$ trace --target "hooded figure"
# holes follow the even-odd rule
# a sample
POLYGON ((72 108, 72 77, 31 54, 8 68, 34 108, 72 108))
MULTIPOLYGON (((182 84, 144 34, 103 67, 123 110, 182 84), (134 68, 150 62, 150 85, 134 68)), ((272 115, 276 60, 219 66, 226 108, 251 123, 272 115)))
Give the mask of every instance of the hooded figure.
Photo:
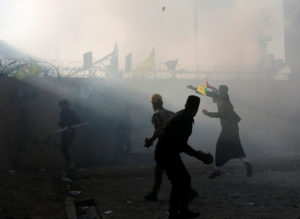
POLYGON ((214 178, 221 175, 221 167, 232 158, 239 158, 243 161, 246 166, 247 172, 247 177, 250 177, 252 174, 252 167, 248 160, 242 147, 239 135, 239 128, 238 123, 241 119, 235 111, 233 106, 230 101, 228 93, 228 87, 225 85, 220 85, 218 90, 215 92, 208 92, 208 96, 212 97, 218 108, 218 112, 209 112, 204 109, 203 112, 206 116, 213 118, 219 118, 222 129, 216 144, 215 163, 215 170, 210 176, 210 178, 214 178))

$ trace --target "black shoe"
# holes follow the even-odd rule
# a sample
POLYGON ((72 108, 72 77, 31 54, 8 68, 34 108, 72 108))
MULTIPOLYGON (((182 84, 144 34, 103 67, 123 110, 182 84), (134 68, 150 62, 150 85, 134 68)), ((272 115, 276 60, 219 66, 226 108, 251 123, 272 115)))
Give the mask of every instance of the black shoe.
POLYGON ((252 175, 252 165, 248 162, 246 163, 245 163, 247 170, 246 175, 247 177, 251 177, 252 175))
POLYGON ((157 199, 157 198, 156 194, 152 193, 147 194, 149 195, 144 196, 144 199, 148 201, 155 202, 159 201, 157 199))
POLYGON ((196 218, 200 216, 200 213, 191 211, 189 210, 183 210, 185 211, 180 211, 178 215, 180 219, 183 219, 196 218))
POLYGON ((221 175, 221 171, 217 170, 215 170, 209 177, 209 179, 212 179, 221 175))

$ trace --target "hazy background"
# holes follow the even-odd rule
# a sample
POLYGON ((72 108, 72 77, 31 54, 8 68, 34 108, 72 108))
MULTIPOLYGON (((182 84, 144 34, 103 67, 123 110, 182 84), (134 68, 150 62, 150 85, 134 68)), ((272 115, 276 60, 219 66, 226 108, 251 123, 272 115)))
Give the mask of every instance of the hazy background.
MULTIPOLYGON (((195 67, 195 63, 203 65, 254 66, 267 54, 274 54, 274 59, 284 59, 284 52, 282 0, 125 0, 20 0, 0 0, 0 39, 36 57, 51 59, 81 60, 83 53, 93 50, 95 59, 100 58, 113 50, 114 43, 118 42, 120 54, 119 59, 122 63, 126 54, 133 51, 133 65, 137 65, 145 59, 154 47, 156 51, 156 61, 161 62, 178 58, 180 67, 185 68, 195 67), (270 40, 265 51, 261 43, 265 40, 270 40), (165 5, 166 11, 161 10, 165 5)), ((241 116, 240 133, 246 152, 253 155, 263 155, 277 152, 286 153, 298 150, 299 136, 297 132, 300 122, 298 118, 300 107, 298 84, 292 81, 258 80, 215 80, 208 81, 215 86, 225 84, 229 85, 229 94, 237 112, 241 116)), ((104 118, 110 123, 109 118, 113 118, 120 111, 119 105, 129 104, 132 122, 131 138, 134 152, 152 152, 143 147, 145 137, 149 137, 153 130, 151 123, 152 107, 149 100, 152 93, 160 93, 163 97, 166 108, 177 111, 183 108, 187 96, 194 93, 185 87, 190 84, 196 86, 205 82, 198 80, 121 80, 101 79, 90 82, 94 94, 93 98, 87 98, 81 103, 78 99, 79 105, 85 106, 95 113, 95 118, 104 118)), ((203 116, 201 110, 217 111, 216 105, 208 98, 202 97, 200 110, 195 120, 194 133, 190 139, 191 145, 214 153, 216 141, 220 131, 220 125, 218 119, 211 119, 203 116)), ((49 87, 60 100, 79 93, 81 88, 76 88, 69 84, 49 82, 49 87)), ((76 99, 71 101, 76 111, 76 99)))
POLYGON ((268 52, 274 54, 276 58, 284 58, 283 33, 282 0, 151 0, 27 0, 0 0, 0 40, 4 40, 34 56, 43 58, 81 60, 83 53, 93 50, 95 58, 100 58, 112 51, 115 42, 119 43, 120 59, 122 63, 126 54, 133 51, 133 64, 136 65, 145 59, 154 46, 156 50, 156 61, 161 62, 171 59, 179 58, 179 67, 193 67, 196 61, 199 65, 226 65, 251 66, 256 65, 263 52, 259 43, 261 39, 272 38, 267 48, 268 52), (195 48, 197 48, 197 56, 195 61, 195 48), (197 33, 195 36, 195 21, 197 33), (166 10, 162 11, 164 5, 166 10))

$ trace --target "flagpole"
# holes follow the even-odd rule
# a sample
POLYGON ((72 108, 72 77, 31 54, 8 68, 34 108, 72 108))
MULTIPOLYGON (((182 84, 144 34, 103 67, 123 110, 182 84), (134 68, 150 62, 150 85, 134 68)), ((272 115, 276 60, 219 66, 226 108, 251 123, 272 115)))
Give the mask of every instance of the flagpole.
POLYGON ((197 0, 194 0, 194 62, 196 70, 197 71, 199 67, 198 64, 198 7, 197 0))

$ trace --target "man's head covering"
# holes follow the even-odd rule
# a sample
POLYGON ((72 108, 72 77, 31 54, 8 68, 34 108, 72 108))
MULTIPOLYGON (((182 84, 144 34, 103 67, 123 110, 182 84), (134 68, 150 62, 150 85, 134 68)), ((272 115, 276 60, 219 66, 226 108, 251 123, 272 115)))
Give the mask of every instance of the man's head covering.
POLYGON ((220 84, 219 89, 221 93, 226 93, 227 95, 228 91, 228 86, 226 85, 221 85, 220 84))
POLYGON ((162 103, 163 102, 162 98, 160 94, 153 94, 151 97, 150 102, 153 103, 162 103))
POLYGON ((189 95, 185 105, 185 108, 188 110, 198 109, 200 103, 200 99, 199 97, 194 95, 190 95, 190 97, 189 95))
POLYGON ((220 85, 219 88, 219 92, 220 96, 223 101, 229 101, 228 88, 228 86, 226 85, 220 85))

